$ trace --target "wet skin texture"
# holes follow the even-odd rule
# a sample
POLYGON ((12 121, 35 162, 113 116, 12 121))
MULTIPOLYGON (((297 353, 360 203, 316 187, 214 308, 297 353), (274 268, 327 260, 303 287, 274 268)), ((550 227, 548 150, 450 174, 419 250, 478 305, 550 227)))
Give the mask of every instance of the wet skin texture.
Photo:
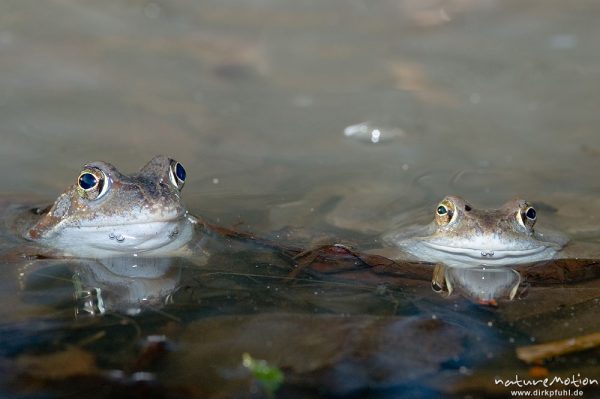
POLYGON ((156 156, 137 173, 129 175, 122 174, 111 164, 99 161, 86 164, 81 171, 75 183, 59 196, 53 205, 30 218, 22 218, 18 228, 24 238, 70 255, 84 257, 102 257, 129 254, 138 256, 171 254, 190 241, 197 220, 189 215, 181 200, 181 192, 185 178, 185 171, 179 163, 165 156, 156 156))
POLYGON ((488 210, 477 209, 462 198, 455 196, 448 196, 439 203, 434 212, 434 221, 428 225, 392 232, 384 236, 384 240, 391 245, 397 246, 417 258, 428 261, 445 263, 452 266, 497 265, 507 265, 537 261, 552 258, 559 249, 567 242, 567 238, 560 233, 540 232, 534 229, 538 214, 533 207, 524 200, 511 200, 498 209, 488 210))

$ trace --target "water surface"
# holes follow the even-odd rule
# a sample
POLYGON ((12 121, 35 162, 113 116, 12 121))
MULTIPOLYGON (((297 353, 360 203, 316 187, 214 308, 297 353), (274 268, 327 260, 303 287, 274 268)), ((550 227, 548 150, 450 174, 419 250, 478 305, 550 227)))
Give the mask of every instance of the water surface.
MULTIPOLYGON (((566 232, 581 248, 579 256, 596 258, 600 250, 598 163, 600 159, 599 112, 598 4, 592 2, 459 0, 439 1, 386 0, 373 4, 361 1, 306 2, 280 1, 47 1, 11 0, 0 4, 0 174, 3 214, 11 214, 11 204, 48 203, 75 180, 83 162, 101 159, 132 172, 158 153, 180 160, 189 172, 183 195, 191 211, 223 226, 237 225, 267 236, 292 226, 303 245, 333 238, 363 248, 377 247, 377 236, 393 222, 401 225, 429 222, 434 205, 447 194, 461 195, 480 207, 495 207, 516 196, 532 201, 539 210, 540 224, 566 232), (344 128, 364 122, 381 131, 380 140, 344 136, 344 128)), ((528 295, 494 308, 482 307, 460 297, 445 298, 432 292, 426 280, 390 287, 364 282, 306 277, 290 284, 287 263, 271 251, 235 244, 233 251, 216 238, 210 263, 201 269, 181 260, 173 260, 163 280, 143 283, 109 277, 94 265, 48 260, 23 280, 15 270, 24 261, 6 257, 2 264, 0 365, 5 395, 50 397, 81 394, 107 398, 112 392, 93 389, 99 381, 111 381, 114 390, 136 396, 135 372, 147 372, 161 397, 262 396, 240 364, 244 350, 282 366, 287 378, 280 397, 315 397, 328 394, 394 397, 402 392, 412 397, 506 397, 507 389, 493 384, 493 376, 527 375, 529 368, 514 357, 517 346, 599 332, 597 312, 600 290, 597 280, 533 288, 528 295), (51 378, 44 372, 32 372, 32 362, 60 352, 85 371, 51 378), (140 345, 151 335, 166 335, 173 346, 159 363, 140 361, 140 345), (105 289, 104 317, 89 317, 89 299, 79 289, 94 282, 105 289), (141 307, 128 305, 150 292, 161 299, 141 307), (406 352, 418 337, 427 359, 406 352), (107 376, 111 369, 123 372, 123 379, 107 376)), ((551 375, 578 373, 599 379, 598 350, 561 358, 546 365, 551 375)), ((18 242, 4 229, 0 246, 10 251, 18 242)))

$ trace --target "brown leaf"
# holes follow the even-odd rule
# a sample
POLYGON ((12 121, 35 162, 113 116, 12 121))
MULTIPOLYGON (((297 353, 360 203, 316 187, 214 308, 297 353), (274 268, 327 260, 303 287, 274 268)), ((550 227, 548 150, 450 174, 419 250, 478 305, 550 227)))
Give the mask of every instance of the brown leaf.
POLYGON ((61 380, 73 377, 87 376, 99 373, 94 355, 77 347, 69 347, 63 351, 49 354, 37 355, 25 354, 18 357, 16 361, 16 366, 20 373, 39 379, 48 380, 61 380))

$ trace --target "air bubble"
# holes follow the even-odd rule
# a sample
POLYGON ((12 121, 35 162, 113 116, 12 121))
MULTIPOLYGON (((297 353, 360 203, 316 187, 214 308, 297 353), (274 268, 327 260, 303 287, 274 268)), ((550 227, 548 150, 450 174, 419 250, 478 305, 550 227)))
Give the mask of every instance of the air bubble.
POLYGON ((403 137, 406 135, 402 129, 391 127, 377 126, 369 122, 364 122, 348 126, 344 130, 344 136, 362 143, 370 143, 375 144, 389 141, 403 137))

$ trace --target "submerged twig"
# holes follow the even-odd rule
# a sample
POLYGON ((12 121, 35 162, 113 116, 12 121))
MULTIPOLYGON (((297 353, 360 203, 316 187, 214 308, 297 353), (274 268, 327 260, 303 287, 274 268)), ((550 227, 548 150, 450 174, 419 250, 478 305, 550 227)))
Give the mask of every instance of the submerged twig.
POLYGON ((83 347, 90 344, 94 343, 99 340, 105 337, 106 335, 106 330, 102 330, 98 332, 81 340, 77 343, 77 347, 83 347))
POLYGON ((522 360, 528 363, 538 363, 543 361, 548 358, 591 349, 596 347, 600 347, 600 332, 587 335, 535 345, 520 347, 516 348, 517 357, 522 360))

